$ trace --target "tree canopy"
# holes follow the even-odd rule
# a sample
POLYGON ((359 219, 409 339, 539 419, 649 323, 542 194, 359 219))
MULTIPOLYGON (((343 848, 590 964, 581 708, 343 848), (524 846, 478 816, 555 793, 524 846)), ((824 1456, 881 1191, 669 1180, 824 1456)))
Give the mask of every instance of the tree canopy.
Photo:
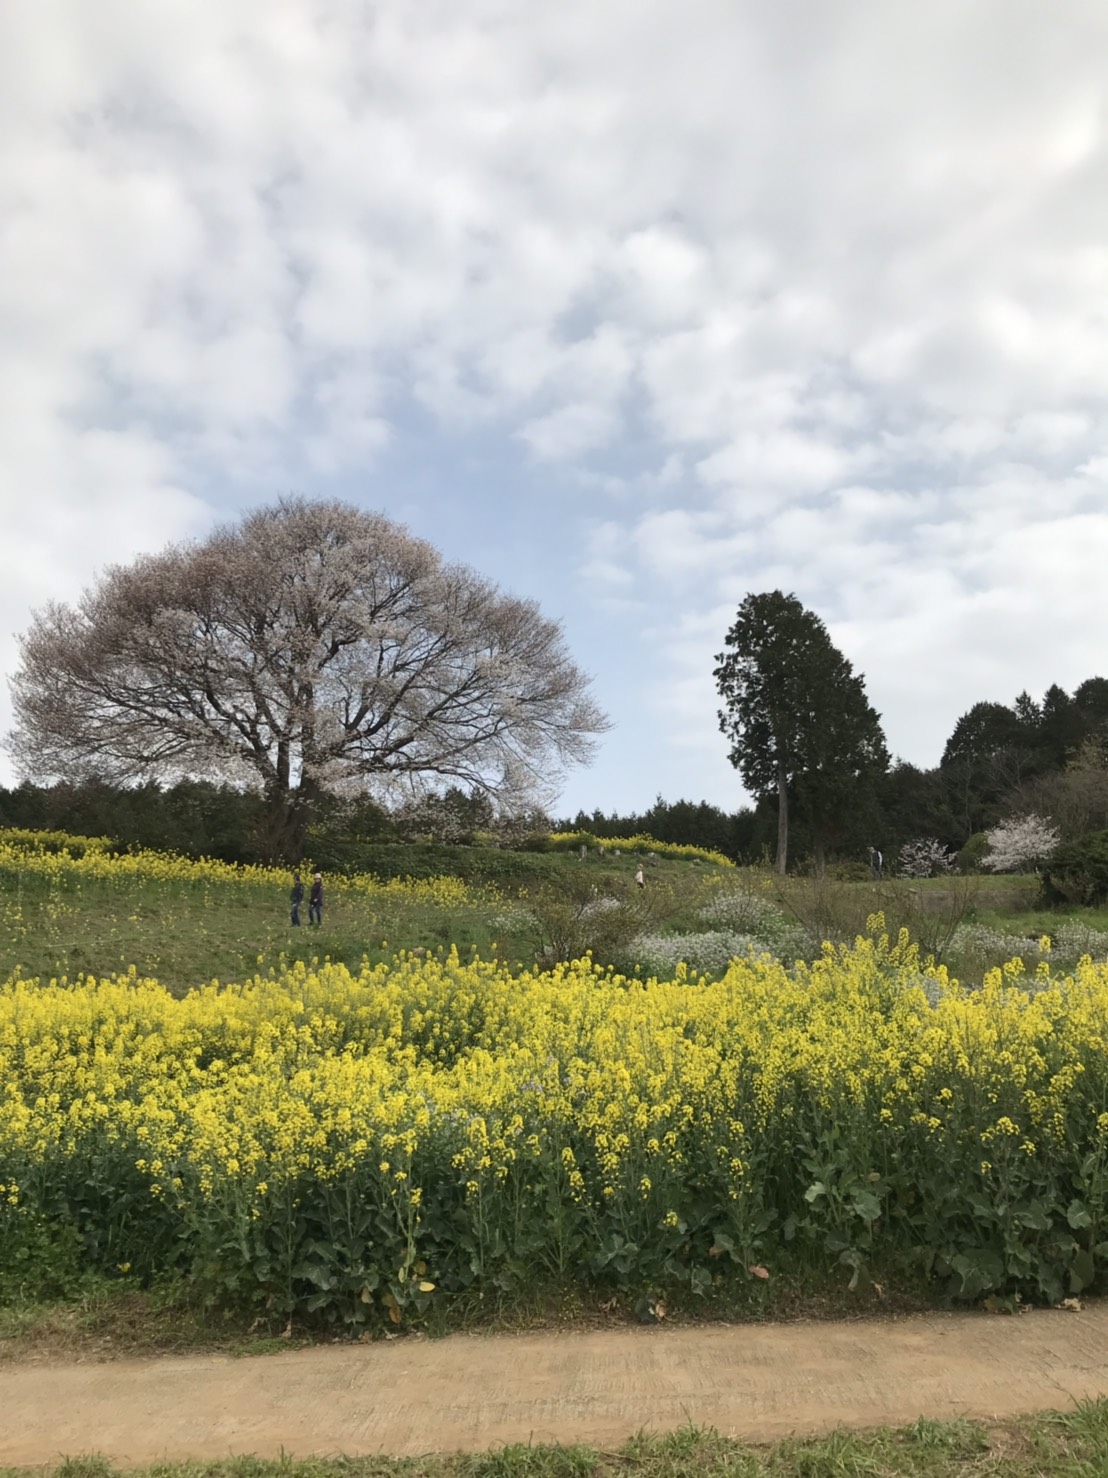
POLYGON ((863 682, 832 642, 820 617, 805 609, 795 596, 777 591, 749 595, 740 606, 713 673, 724 705, 719 712, 720 729, 730 741, 730 757, 750 792, 760 800, 776 793, 778 808, 777 868, 784 873, 787 863, 790 795, 810 823, 817 862, 821 862, 829 834, 864 778, 874 778, 887 768, 888 757, 879 717, 867 701, 863 682))
POLYGON ((199 775, 260 787, 267 801, 271 855, 297 857, 314 801, 322 794, 402 784, 411 791, 454 784, 476 789, 509 806, 548 796, 566 766, 589 760, 593 737, 607 727, 583 674, 570 659, 559 624, 543 617, 534 603, 505 594, 467 567, 445 563, 433 548, 383 516, 338 503, 288 499, 192 542, 112 568, 74 605, 55 604, 36 614, 21 642, 22 663, 12 683, 17 724, 8 744, 25 775, 77 779, 92 774, 114 782, 199 775))

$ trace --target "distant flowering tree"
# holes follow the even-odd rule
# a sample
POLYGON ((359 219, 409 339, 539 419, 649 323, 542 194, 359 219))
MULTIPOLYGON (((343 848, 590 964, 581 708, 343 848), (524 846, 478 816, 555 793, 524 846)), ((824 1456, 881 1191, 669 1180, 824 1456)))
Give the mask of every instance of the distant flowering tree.
POLYGON ((1058 831, 1043 817, 1033 814, 1020 817, 1012 817, 986 833, 986 837, 990 851, 982 858, 982 865, 990 870, 999 872, 1024 871, 1046 860, 1056 849, 1060 840, 1058 831))
POLYGON ((898 869, 902 876, 913 878, 925 878, 948 875, 956 864, 954 854, 935 838, 918 837, 909 841, 902 846, 898 855, 898 869))

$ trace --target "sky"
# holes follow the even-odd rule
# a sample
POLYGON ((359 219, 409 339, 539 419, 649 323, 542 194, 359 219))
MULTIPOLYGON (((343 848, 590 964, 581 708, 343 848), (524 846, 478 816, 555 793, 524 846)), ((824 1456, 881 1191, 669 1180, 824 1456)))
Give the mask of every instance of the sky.
MULTIPOLYGON (((712 660, 747 593, 783 588, 819 614, 866 684, 894 755, 930 767, 968 706, 1108 673, 1108 7, 1100 0, 831 0, 514 0, 39 0, 0 8, 0 672, 16 670, 18 634, 47 600, 74 600, 107 566, 191 537, 291 491, 380 510, 563 622, 569 647, 613 722, 592 766, 570 775, 557 811, 645 809, 659 794, 735 807, 745 800, 717 724, 712 660)), ((0 731, 11 724, 6 682, 0 688, 0 731)))

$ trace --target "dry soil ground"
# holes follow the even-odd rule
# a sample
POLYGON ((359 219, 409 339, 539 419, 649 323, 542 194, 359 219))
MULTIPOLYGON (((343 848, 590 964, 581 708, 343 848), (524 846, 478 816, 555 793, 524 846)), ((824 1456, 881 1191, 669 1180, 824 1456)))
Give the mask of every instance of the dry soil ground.
POLYGON ((662 1432, 691 1422, 751 1440, 962 1415, 988 1420, 1108 1395, 1108 1308, 1108 1301, 1077 1313, 1038 1311, 1019 1317, 942 1314, 850 1323, 634 1328, 597 1332, 403 1339, 369 1345, 311 1348, 263 1358, 197 1357, 57 1365, 0 1365, 0 1465, 38 1464, 96 1450, 123 1466, 192 1457, 408 1454, 489 1447, 526 1440, 617 1444, 641 1429, 662 1432))

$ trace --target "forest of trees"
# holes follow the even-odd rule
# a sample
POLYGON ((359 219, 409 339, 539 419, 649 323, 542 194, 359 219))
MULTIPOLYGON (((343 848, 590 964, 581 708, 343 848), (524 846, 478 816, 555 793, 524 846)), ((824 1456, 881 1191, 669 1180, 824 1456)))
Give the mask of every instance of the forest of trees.
MULTIPOLYGON (((901 761, 894 762, 884 773, 858 783, 850 810, 841 814, 828 846, 830 858, 863 860, 871 843, 892 860, 904 843, 921 836, 933 837, 955 853, 1010 814, 1033 812, 1052 821, 1064 842, 1093 829, 1108 828, 1108 680, 1093 676, 1071 694, 1053 684, 1039 702, 1024 692, 1010 705, 979 701, 957 720, 938 765, 929 770, 901 761)), ((650 811, 627 815, 578 812, 571 824, 600 836, 626 835, 640 829, 658 838, 714 847, 739 861, 772 859, 777 835, 777 806, 771 798, 731 813, 705 803, 667 803, 659 797, 650 811)), ((813 841, 800 814, 790 824, 790 849, 799 866, 812 859, 813 841)))
POLYGON ((325 866, 358 866, 359 846, 395 842, 540 846, 551 829, 586 830, 602 838, 644 833, 663 841, 708 847, 739 861, 822 871, 830 862, 862 862, 872 844, 893 864, 902 845, 917 838, 971 859, 983 833, 1008 818, 1038 814, 1064 842, 1108 825, 1108 678, 1090 677, 1069 694, 1055 683, 1038 702, 1024 691, 1010 704, 981 700, 959 718, 933 770, 890 759, 879 715, 820 617, 781 589, 746 595, 715 659, 719 725, 750 804, 730 812, 704 801, 658 799, 643 814, 582 813, 556 824, 538 811, 569 766, 585 761, 608 724, 566 648, 560 625, 387 520, 342 504, 291 498, 191 543, 109 569, 75 604, 46 606, 20 638, 21 665, 11 681, 16 724, 4 742, 28 781, 0 793, 0 825, 105 835, 126 847, 152 847, 243 862, 312 859, 325 866), (385 793, 413 798, 386 808, 373 797, 385 793))
MULTIPOLYGON (((270 832, 266 798, 261 791, 205 781, 182 781, 167 787, 152 781, 129 786, 97 779, 46 786, 24 783, 12 789, 0 788, 0 826, 111 837, 124 848, 150 848, 237 862, 259 862, 269 858, 270 832)), ((368 796, 349 799, 321 796, 307 842, 313 860, 328 867, 357 866, 359 845, 419 840, 460 845, 487 839, 512 846, 527 833, 549 831, 551 823, 544 815, 523 813, 508 827, 498 822, 487 794, 453 787, 442 793, 423 796, 390 812, 368 796)))
MULTIPOLYGON (((1038 702, 1024 692, 1009 705, 979 701, 956 721, 938 764, 931 770, 896 761, 882 774, 860 781, 850 809, 841 812, 827 842, 828 860, 863 861, 872 842, 893 860, 902 844, 918 836, 934 837, 954 852, 1007 816, 1032 811, 1053 821, 1064 841, 1108 825, 1108 680, 1094 676, 1070 694, 1053 684, 1038 702)), ((128 787, 95 780, 47 787, 25 784, 0 792, 0 824, 110 835, 124 845, 156 847, 240 861, 256 860, 265 819, 263 798, 254 792, 195 780, 165 787, 152 783, 128 787)), ((741 862, 773 859, 777 838, 777 810, 773 797, 730 812, 710 803, 658 798, 648 810, 625 814, 583 811, 552 823, 558 829, 584 829, 600 837, 646 833, 660 840, 707 846, 741 862)), ((358 843, 423 839, 457 842, 488 839, 497 833, 488 799, 455 789, 392 813, 367 798, 354 803, 337 800, 324 808, 310 842, 316 856, 355 860, 358 843)), ((790 854, 796 867, 810 866, 814 844, 800 807, 790 823, 790 854)), ((552 824, 536 815, 499 838, 506 845, 527 845, 527 834, 552 824)))

